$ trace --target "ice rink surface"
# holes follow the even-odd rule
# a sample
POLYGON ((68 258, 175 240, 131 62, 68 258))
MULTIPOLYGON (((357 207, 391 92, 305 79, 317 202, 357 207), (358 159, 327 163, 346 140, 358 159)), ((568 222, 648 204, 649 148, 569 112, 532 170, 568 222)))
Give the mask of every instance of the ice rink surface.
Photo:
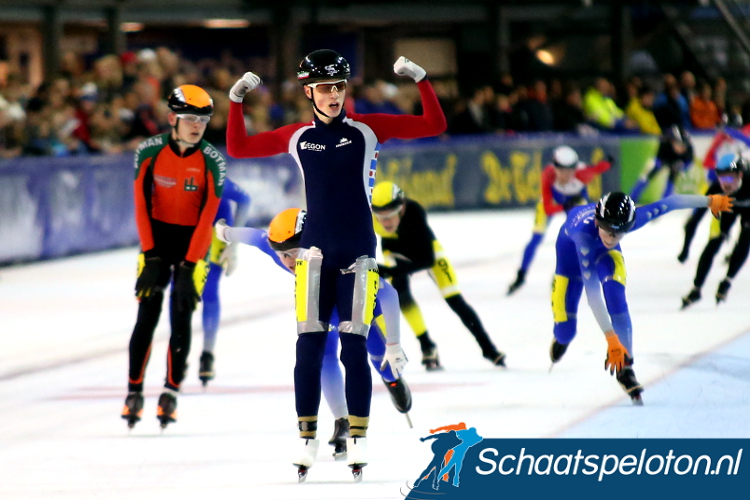
POLYGON ((195 317, 189 372, 179 399, 179 419, 162 433, 154 413, 164 378, 169 319, 162 315, 147 373, 145 417, 130 433, 119 415, 126 394, 128 342, 137 310, 134 292, 136 248, 0 269, 0 499, 110 500, 303 499, 401 499, 431 457, 429 446, 418 439, 437 426, 466 422, 486 438, 679 438, 750 438, 750 271, 743 269, 735 281, 727 302, 717 307, 713 295, 726 270, 722 257, 731 247, 727 244, 718 255, 703 291, 704 299, 686 311, 679 311, 680 297, 689 291, 699 255, 707 239, 708 217, 702 222, 686 265, 677 263, 687 211, 671 213, 627 237, 621 242, 628 269, 628 297, 633 320, 636 376, 645 387, 645 407, 634 407, 603 367, 606 343, 583 299, 579 316, 579 333, 562 361, 550 372, 549 349, 552 338, 550 286, 554 265, 554 240, 562 218, 554 219, 530 272, 526 286, 510 298, 505 296, 531 232, 533 213, 529 210, 431 214, 430 222, 457 270, 461 289, 499 348, 507 353, 507 369, 496 368, 481 357, 480 350, 423 271, 413 279, 413 291, 439 349, 444 371, 427 373, 420 364, 419 346, 407 324, 402 321, 402 341, 410 361, 405 376, 413 392, 412 429, 392 405, 384 386, 375 378, 369 437, 370 460, 361 483, 355 484, 344 462, 334 462, 327 443, 334 421, 323 401, 320 412, 318 460, 305 483, 299 485, 291 462, 297 434, 293 395, 294 344, 293 279, 254 248, 242 247, 237 274, 222 280, 223 317, 216 350, 217 377, 204 392, 196 374, 202 342, 199 313, 195 317))

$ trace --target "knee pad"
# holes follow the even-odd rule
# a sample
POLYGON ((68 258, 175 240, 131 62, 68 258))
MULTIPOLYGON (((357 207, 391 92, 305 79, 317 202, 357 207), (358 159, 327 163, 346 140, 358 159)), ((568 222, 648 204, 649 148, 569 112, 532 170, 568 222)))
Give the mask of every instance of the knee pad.
POLYGON ((375 301, 379 285, 378 267, 375 259, 365 255, 358 258, 352 266, 342 271, 343 274, 354 273, 354 278, 351 321, 342 321, 339 326, 339 332, 344 333, 352 333, 367 336, 374 315, 375 301))
POLYGON ((320 291, 321 273, 323 256, 321 251, 316 247, 303 250, 296 261, 295 284, 295 304, 298 334, 310 332, 317 332, 328 331, 328 324, 320 321, 320 291))

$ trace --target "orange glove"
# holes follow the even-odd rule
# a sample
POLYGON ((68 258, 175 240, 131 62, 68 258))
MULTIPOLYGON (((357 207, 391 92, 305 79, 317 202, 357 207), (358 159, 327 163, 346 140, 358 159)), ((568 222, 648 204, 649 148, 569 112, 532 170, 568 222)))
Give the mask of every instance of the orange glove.
POLYGON ((708 207, 711 211, 714 217, 718 218, 721 212, 726 212, 730 211, 733 205, 734 199, 729 197, 725 195, 708 195, 708 207))
POLYGON ((627 349, 623 346, 618 337, 615 333, 610 331, 607 337, 608 346, 607 357, 605 361, 605 369, 609 369, 611 375, 617 371, 618 373, 624 367, 626 358, 628 355, 627 349))

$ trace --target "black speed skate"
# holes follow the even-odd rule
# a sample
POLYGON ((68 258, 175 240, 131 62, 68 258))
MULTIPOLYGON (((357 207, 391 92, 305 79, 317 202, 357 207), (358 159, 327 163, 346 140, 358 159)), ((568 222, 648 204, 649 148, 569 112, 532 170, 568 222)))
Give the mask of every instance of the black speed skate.
POLYGON ((510 285, 508 289, 507 294, 509 296, 516 292, 516 291, 522 287, 525 282, 525 271, 518 270, 516 280, 510 285))
POLYGON ((550 358, 553 363, 558 363, 565 353, 568 347, 568 344, 563 344, 559 343, 556 339, 554 339, 550 349, 550 358))
POLYGON ((633 405, 639 406, 643 406, 643 401, 641 397, 643 390, 643 388, 636 379, 632 366, 626 365, 617 373, 616 378, 622 388, 630 397, 633 405))
POLYGON ((203 351, 200 358, 199 365, 199 378, 205 388, 208 382, 214 379, 215 375, 214 366, 214 356, 211 352, 203 351))
POLYGON ((726 300, 728 292, 731 287, 731 281, 728 279, 723 279, 720 283, 716 293, 716 299, 717 305, 722 302, 726 300))
POLYGON ((143 396, 141 392, 130 392, 126 398, 123 410, 122 411, 121 417, 126 420, 129 428, 132 429, 136 423, 140 421, 143 410, 144 402, 143 396))
POLYGON ((389 392, 394 407, 402 414, 409 412, 412 406, 412 398, 410 390, 408 386, 402 378, 400 378, 392 382, 383 381, 389 392))
POLYGON ((505 360, 507 356, 503 353, 498 351, 494 351, 483 355, 484 358, 489 360, 493 365, 497 366, 506 367, 505 360))
POLYGON ((168 424, 176 422, 177 414, 177 400, 175 395, 170 392, 164 392, 159 397, 157 409, 157 417, 160 422, 160 425, 162 429, 166 428, 168 424))
POLYGON ((421 362, 425 367, 427 371, 436 371, 442 369, 439 358, 438 350, 436 344, 427 349, 422 351, 422 360, 421 362))
POLYGON ((693 288, 688 295, 682 298, 682 305, 681 309, 683 310, 701 299, 701 293, 699 288, 693 288))
POLYGON ((340 418, 335 420, 334 425, 334 431, 332 436, 328 443, 334 447, 333 457, 337 460, 341 460, 345 458, 347 454, 347 445, 346 441, 350 434, 349 435, 350 426, 347 418, 340 418))

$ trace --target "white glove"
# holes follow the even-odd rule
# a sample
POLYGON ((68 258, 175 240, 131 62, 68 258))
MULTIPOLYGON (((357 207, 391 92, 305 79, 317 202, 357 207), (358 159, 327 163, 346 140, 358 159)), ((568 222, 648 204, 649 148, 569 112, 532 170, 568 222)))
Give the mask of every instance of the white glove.
POLYGON ((238 80, 232 87, 229 93, 230 100, 236 103, 242 103, 245 95, 248 91, 251 91, 262 84, 262 80, 258 76, 251 72, 246 72, 241 79, 238 80))
POLYGON ((424 79, 426 75, 426 71, 421 67, 403 56, 401 56, 394 64, 394 71, 397 75, 410 77, 417 83, 424 79))
POLYGON ((231 243, 231 241, 229 240, 227 232, 230 227, 226 223, 226 219, 220 219, 215 223, 214 227, 216 234, 217 238, 221 241, 225 243, 231 243))
POLYGON ((219 262, 221 265, 225 265, 225 272, 226 276, 230 276, 236 269, 238 264, 237 251, 238 248, 236 244, 228 244, 224 249, 221 254, 219 258, 219 262))
POLYGON ((390 369, 393 377, 398 378, 402 375, 405 366, 408 361, 405 354, 402 349, 400 344, 387 344, 383 360, 380 367, 380 371, 384 369, 386 365, 390 365, 390 369))

